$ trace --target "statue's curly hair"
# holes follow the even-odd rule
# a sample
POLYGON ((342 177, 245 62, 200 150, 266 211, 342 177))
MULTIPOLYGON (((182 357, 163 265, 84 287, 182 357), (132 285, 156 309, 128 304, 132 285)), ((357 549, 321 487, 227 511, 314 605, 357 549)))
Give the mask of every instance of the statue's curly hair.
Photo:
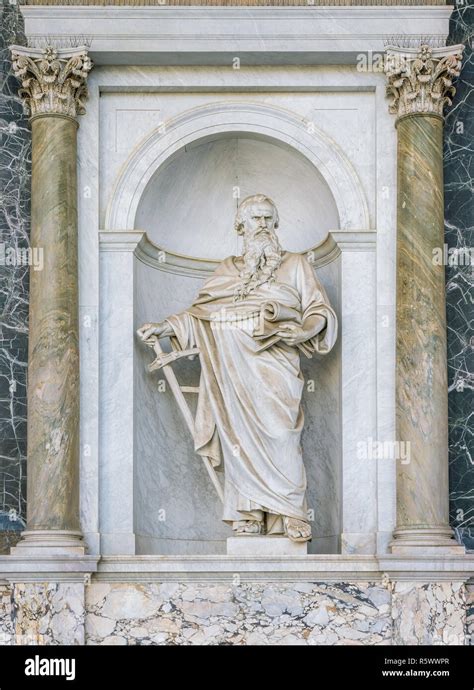
POLYGON ((273 211, 275 222, 274 227, 278 229, 279 223, 279 216, 277 208, 275 204, 271 198, 263 194, 257 194, 245 198, 240 204, 237 211, 234 223, 234 228, 237 234, 242 235, 244 226, 246 213, 249 207, 257 203, 268 202, 273 207, 273 211))

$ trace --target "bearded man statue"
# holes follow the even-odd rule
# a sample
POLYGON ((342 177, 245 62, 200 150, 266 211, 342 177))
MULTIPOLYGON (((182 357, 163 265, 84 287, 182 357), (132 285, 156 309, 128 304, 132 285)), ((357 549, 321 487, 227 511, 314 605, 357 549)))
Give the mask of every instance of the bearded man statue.
POLYGON ((195 451, 210 460, 215 468, 224 465, 224 498, 223 519, 239 535, 285 535, 295 542, 311 540, 311 528, 307 518, 306 491, 306 476, 300 440, 304 421, 301 400, 304 384, 300 366, 300 355, 325 354, 331 350, 337 337, 337 318, 311 265, 304 255, 282 250, 276 232, 279 222, 276 206, 267 196, 260 194, 246 198, 240 205, 235 220, 235 231, 244 238, 242 256, 230 256, 222 262, 202 287, 192 305, 180 313, 170 316, 160 323, 146 323, 137 332, 145 342, 152 338, 169 336, 173 349, 199 348, 201 371, 195 426, 195 451))

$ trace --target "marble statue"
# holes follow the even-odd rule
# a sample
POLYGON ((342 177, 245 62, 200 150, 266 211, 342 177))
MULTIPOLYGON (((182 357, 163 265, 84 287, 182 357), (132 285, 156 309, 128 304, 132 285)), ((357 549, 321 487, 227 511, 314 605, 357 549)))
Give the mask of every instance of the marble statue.
POLYGON ((224 469, 224 497, 223 520, 231 526, 237 535, 285 535, 294 541, 304 542, 311 539, 311 528, 307 518, 305 471, 300 440, 303 424, 301 400, 304 383, 300 367, 300 352, 309 357, 314 353, 327 354, 334 345, 337 334, 337 318, 305 255, 282 250, 276 232, 279 222, 276 206, 267 196, 260 194, 246 198, 240 205, 235 220, 235 230, 243 239, 243 256, 226 258, 201 288, 194 303, 182 312, 168 317, 160 323, 145 323, 136 333, 148 344, 154 339, 169 336, 174 351, 198 347, 201 369, 194 438, 196 452, 210 461, 215 468, 224 469))

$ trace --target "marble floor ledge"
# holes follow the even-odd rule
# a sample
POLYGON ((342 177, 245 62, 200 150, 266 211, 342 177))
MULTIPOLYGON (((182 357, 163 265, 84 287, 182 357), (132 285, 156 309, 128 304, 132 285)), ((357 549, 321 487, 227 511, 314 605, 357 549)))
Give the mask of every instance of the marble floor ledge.
POLYGON ((93 577, 93 581, 204 581, 225 581, 238 575, 240 580, 255 581, 307 581, 344 582, 414 580, 426 582, 453 581, 465 582, 474 577, 474 555, 429 557, 402 557, 389 554, 380 556, 352 554, 337 555, 267 556, 134 556, 127 557, 107 556, 102 558, 93 577))
POLYGON ((4 555, 0 556, 0 583, 31 582, 79 582, 90 583, 92 575, 97 571, 100 555, 75 555, 43 555, 39 557, 28 555, 4 555))
POLYGON ((386 554, 377 556, 363 555, 246 556, 211 555, 207 556, 68 556, 44 556, 40 559, 30 557, 0 556, 0 581, 13 582, 61 581, 106 582, 164 582, 168 581, 193 582, 220 582, 238 579, 244 581, 287 582, 309 581, 340 582, 382 582, 388 586, 390 582, 403 581, 438 582, 443 581, 474 582, 474 553, 460 556, 401 556, 386 554))

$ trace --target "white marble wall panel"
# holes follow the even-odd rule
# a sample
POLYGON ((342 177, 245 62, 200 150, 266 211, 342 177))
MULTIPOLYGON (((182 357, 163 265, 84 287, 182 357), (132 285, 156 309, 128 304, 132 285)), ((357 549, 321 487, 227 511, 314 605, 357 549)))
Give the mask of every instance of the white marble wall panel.
POLYGON ((377 479, 377 464, 368 451, 376 434, 376 334, 375 314, 376 300, 375 275, 375 233, 359 233, 354 241, 344 238, 343 233, 336 233, 341 249, 341 377, 342 393, 341 416, 342 451, 343 462, 342 471, 342 515, 342 553, 374 553, 376 549, 377 479))
MULTIPOLYGON (((396 321, 396 217, 397 192, 396 185, 397 166, 395 152, 396 148, 396 130, 391 119, 383 116, 386 105, 386 99, 382 88, 376 92, 377 129, 375 138, 376 190, 376 227, 377 231, 376 264, 376 281, 377 301, 376 324, 377 362, 377 440, 382 443, 392 443, 396 440, 395 423, 395 343, 396 321)), ((386 455, 374 461, 377 463, 377 509, 378 523, 377 552, 386 553, 396 521, 396 460, 386 455)))
POLYGON ((78 264, 79 286, 79 327, 80 375, 80 505, 81 525, 89 553, 100 554, 99 515, 99 186, 99 90, 92 73, 89 83, 89 98, 86 117, 81 118, 78 134, 78 264))
POLYGON ((104 233, 102 237, 100 259, 100 380, 99 384, 100 398, 100 445, 99 490, 101 546, 101 554, 135 554, 134 517, 134 409, 135 405, 133 371, 134 349, 134 250, 141 233, 116 234, 104 233))
MULTIPOLYGON (((339 553, 341 548, 342 514, 342 450, 341 425, 341 338, 331 352, 325 356, 315 356, 311 359, 301 358, 302 373, 305 379, 305 387, 303 395, 303 406, 305 420, 302 438, 303 456, 307 473, 308 489, 307 497, 309 516, 312 526, 313 539, 308 546, 308 553, 339 553)), ((341 262, 339 258, 317 269, 317 276, 326 289, 330 302, 341 319, 341 262)))

